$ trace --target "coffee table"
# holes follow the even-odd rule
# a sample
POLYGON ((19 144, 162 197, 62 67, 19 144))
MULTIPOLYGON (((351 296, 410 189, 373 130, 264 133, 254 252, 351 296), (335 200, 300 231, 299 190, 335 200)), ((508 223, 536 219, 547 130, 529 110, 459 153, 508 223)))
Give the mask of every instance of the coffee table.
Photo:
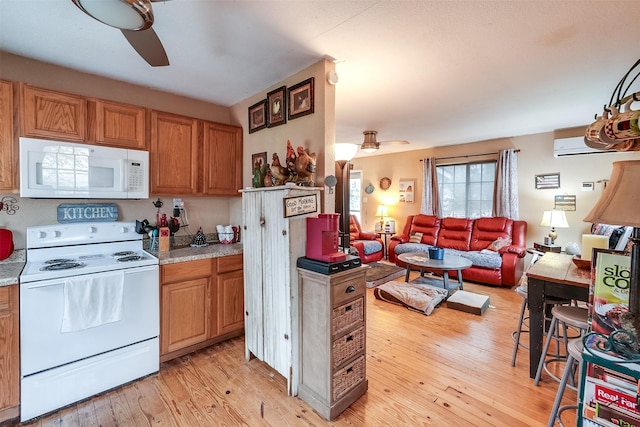
POLYGON ((432 272, 441 271, 443 275, 443 285, 445 290, 450 291, 448 279, 449 279, 448 271, 452 270, 456 270, 460 289, 463 290, 463 282, 461 270, 471 267, 473 262, 462 257, 451 255, 445 255, 442 260, 429 259, 427 253, 417 252, 399 254, 398 258, 407 264, 407 268, 404 282, 408 282, 411 269, 411 266, 419 267, 420 271, 420 278, 424 277, 424 271, 432 272))

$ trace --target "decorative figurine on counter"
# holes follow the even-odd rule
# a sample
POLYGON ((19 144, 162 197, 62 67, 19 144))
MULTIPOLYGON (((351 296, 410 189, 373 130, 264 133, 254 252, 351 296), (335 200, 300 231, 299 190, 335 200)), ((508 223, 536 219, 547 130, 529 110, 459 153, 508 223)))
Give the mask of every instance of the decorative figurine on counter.
POLYGON ((264 178, 266 174, 266 170, 267 168, 266 164, 263 164, 262 159, 257 159, 253 166, 253 181, 252 183, 254 188, 259 188, 264 186, 264 178))
POLYGON ((317 156, 316 153, 309 153, 308 149, 304 149, 302 146, 298 146, 297 151, 298 155, 295 161, 296 181, 299 185, 312 186, 314 185, 313 180, 313 175, 316 170, 316 160, 317 156))
POLYGON ((267 187, 272 187, 274 184, 274 178, 273 178, 271 170, 268 163, 266 165, 266 174, 264 178, 264 186, 267 187))
POLYGON ((206 237, 204 233, 203 232, 202 227, 200 227, 197 232, 194 236, 191 242, 190 246, 193 247, 203 247, 208 245, 206 241, 206 237))
POLYGON ((275 179, 275 185, 283 185, 290 180, 291 174, 288 168, 281 165, 279 158, 277 153, 273 153, 272 157, 271 172, 272 175, 275 179))
POLYGON ((297 156, 295 151, 290 141, 288 139, 287 144, 287 151, 285 160, 286 162, 286 166, 289 171, 293 181, 295 180, 296 170, 295 165, 297 156))

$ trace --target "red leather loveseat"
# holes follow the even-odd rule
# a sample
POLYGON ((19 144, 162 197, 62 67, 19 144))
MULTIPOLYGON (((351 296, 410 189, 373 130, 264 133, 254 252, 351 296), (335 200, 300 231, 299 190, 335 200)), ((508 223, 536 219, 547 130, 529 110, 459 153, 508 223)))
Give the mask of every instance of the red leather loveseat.
POLYGON ((356 249, 363 265, 381 260, 384 256, 384 244, 376 232, 370 232, 362 231, 361 227, 355 215, 350 215, 350 245, 356 249))
MULTIPOLYGON (((449 254, 465 257, 473 262, 472 267, 462 270, 463 279, 488 285, 512 287, 518 282, 524 271, 524 257, 526 253, 526 238, 527 222, 501 217, 471 219, 463 218, 439 218, 434 216, 420 214, 408 217, 402 232, 391 237, 388 248, 388 259, 404 268, 407 265, 398 259, 399 254, 409 252, 427 252, 430 246, 445 248, 445 256, 449 254), (415 241, 420 237, 417 233, 422 233, 419 243, 411 243, 410 239, 413 234, 415 241), (505 246, 495 251, 496 242, 502 242, 505 246)), ((450 275, 455 277, 456 271, 449 271, 450 275)))

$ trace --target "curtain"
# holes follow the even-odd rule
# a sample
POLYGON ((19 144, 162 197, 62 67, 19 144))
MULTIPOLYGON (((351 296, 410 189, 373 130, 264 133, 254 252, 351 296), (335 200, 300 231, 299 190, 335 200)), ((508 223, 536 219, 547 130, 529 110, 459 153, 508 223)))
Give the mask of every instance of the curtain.
POLYGON ((435 215, 440 217, 440 208, 436 168, 436 161, 434 157, 423 159, 423 189, 421 210, 420 212, 427 215, 435 215))
POLYGON ((494 185, 493 210, 493 216, 502 216, 516 220, 519 219, 519 208, 517 170, 517 151, 512 148, 507 150, 500 150, 498 158, 495 184, 494 185))

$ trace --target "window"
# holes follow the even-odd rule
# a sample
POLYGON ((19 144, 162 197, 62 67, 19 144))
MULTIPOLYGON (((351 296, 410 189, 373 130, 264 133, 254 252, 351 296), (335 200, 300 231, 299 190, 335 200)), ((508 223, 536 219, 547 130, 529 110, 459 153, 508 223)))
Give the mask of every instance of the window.
POLYGON ((362 223, 361 213, 362 201, 361 189, 362 187, 362 170, 350 170, 350 181, 349 185, 350 195, 349 199, 350 203, 349 210, 351 215, 355 215, 359 222, 362 223))
POLYGON ((443 217, 473 218, 492 216, 493 193, 496 169, 496 161, 451 165, 436 166, 441 213, 443 217))

